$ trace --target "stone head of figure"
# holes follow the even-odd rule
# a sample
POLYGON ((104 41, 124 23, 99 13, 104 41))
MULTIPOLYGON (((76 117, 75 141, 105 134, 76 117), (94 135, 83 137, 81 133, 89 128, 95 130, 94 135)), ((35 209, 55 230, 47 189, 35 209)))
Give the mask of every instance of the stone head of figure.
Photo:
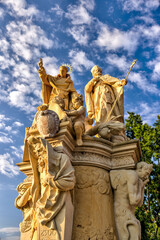
POLYGON ((62 66, 59 67, 59 70, 60 76, 65 78, 67 74, 68 70, 68 68, 67 67, 62 65, 62 66))
POLYGON ((136 170, 140 179, 144 180, 143 181, 147 179, 148 179, 148 178, 150 174, 153 169, 153 165, 152 164, 148 164, 145 162, 140 162, 136 164, 138 165, 137 166, 136 170))
POLYGON ((82 94, 76 94, 72 99, 73 108, 77 110, 80 106, 83 106, 83 101, 84 103, 83 96, 82 94))
POLYGON ((97 77, 102 75, 102 69, 96 65, 91 69, 91 72, 93 76, 93 77, 97 77))

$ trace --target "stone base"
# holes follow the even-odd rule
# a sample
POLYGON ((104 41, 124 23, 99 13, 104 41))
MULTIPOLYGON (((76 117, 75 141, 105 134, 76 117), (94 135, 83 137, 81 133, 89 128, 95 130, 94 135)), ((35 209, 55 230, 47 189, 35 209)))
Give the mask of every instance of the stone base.
MULTIPOLYGON (((113 198, 109 175, 110 170, 121 169, 135 169, 136 163, 140 160, 141 154, 140 145, 138 140, 131 140, 126 142, 114 143, 108 141, 100 138, 83 136, 83 146, 77 146, 73 135, 71 126, 67 123, 62 123, 60 130, 54 138, 48 138, 49 143, 54 147, 61 147, 65 153, 69 156, 72 163, 75 169, 76 179, 76 186, 73 192, 74 209, 73 232, 72 229, 72 218, 71 218, 73 210, 72 206, 65 210, 65 219, 57 215, 61 224, 57 226, 61 236, 61 240, 94 240, 98 239, 109 240, 116 240, 116 234, 114 217, 113 206, 113 198)), ((37 240, 59 240, 56 232, 39 225, 37 232, 37 240)), ((26 153, 24 152, 23 163, 17 164, 22 172, 23 172, 28 176, 32 176, 32 168, 26 153)), ((35 130, 34 135, 38 137, 38 132, 35 130)), ((20 239, 26 239, 25 237, 20 239)))

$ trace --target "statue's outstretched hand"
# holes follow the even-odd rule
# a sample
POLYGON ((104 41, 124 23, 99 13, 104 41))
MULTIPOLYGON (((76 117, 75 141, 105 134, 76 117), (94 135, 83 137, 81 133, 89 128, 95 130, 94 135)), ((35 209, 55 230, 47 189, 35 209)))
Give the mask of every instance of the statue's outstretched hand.
POLYGON ((41 57, 38 64, 40 70, 41 69, 43 68, 43 61, 41 57))
POLYGON ((126 79, 122 79, 121 82, 122 86, 126 85, 128 81, 126 79))

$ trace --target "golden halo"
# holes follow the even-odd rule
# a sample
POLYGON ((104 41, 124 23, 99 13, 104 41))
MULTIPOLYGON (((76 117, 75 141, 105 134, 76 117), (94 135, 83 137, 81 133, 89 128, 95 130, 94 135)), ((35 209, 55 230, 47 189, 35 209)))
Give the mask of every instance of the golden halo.
POLYGON ((64 64, 61 66, 67 66, 65 67, 69 68, 69 70, 68 74, 69 74, 73 71, 73 67, 69 64, 64 64))

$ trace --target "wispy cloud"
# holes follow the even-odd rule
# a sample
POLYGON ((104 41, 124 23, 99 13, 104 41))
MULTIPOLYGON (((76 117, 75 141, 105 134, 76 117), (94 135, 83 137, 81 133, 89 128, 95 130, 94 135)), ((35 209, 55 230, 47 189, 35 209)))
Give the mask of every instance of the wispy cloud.
POLYGON ((10 154, 9 153, 5 153, 5 154, 0 155, 0 173, 5 175, 9 177, 12 177, 19 174, 19 170, 17 166, 14 165, 14 161, 10 154))
POLYGON ((8 227, 4 228, 0 228, 0 232, 3 233, 12 233, 19 232, 19 228, 17 227, 8 227))
POLYGON ((15 15, 19 17, 23 16, 24 17, 33 17, 35 15, 39 14, 39 12, 37 8, 33 5, 28 5, 25 0, 15 0, 17 1, 11 0, 1 0, 1 3, 5 4, 7 7, 9 11, 10 15, 14 15, 15 17, 15 15))
POLYGON ((67 32, 72 35, 72 36, 75 40, 76 41, 81 45, 85 45, 84 46, 88 43, 89 38, 89 34, 87 32, 86 28, 83 26, 73 26, 72 28, 68 28, 67 32))
POLYGON ((12 155, 18 157, 16 158, 22 159, 23 154, 23 150, 22 149, 20 145, 20 147, 10 146, 12 155))
POLYGON ((0 235, 1 239, 6 240, 19 240, 20 238, 20 231, 18 227, 7 227, 5 228, 0 228, 0 235))
POLYGON ((31 22, 11 21, 6 27, 7 31, 7 35, 11 43, 11 48, 14 53, 18 56, 22 57, 23 59, 28 61, 29 60, 33 59, 34 56, 40 55, 39 50, 40 47, 44 47, 48 49, 52 47, 54 42, 51 40, 47 38, 46 33, 42 28, 36 25, 31 22))
POLYGON ((116 50, 120 49, 127 50, 129 54, 130 53, 134 53, 137 48, 139 39, 139 34, 136 32, 132 30, 125 31, 125 32, 120 30, 116 28, 110 29, 109 28, 106 24, 99 23, 98 37, 97 38, 95 41, 95 44, 100 47, 108 51, 109 50, 116 50))
POLYGON ((65 15, 66 18, 70 19, 72 24, 75 25, 87 24, 91 24, 92 20, 92 18, 87 10, 84 6, 84 4, 79 4, 81 5, 69 5, 67 10, 68 10, 65 15))
POLYGON ((16 134, 18 133, 18 129, 23 126, 23 123, 22 123, 18 121, 14 121, 14 119, 6 117, 4 114, 0 114, 0 143, 3 144, 9 143, 13 143, 13 141, 12 134, 16 134))
POLYGON ((125 72, 128 68, 129 70, 130 65, 131 65, 128 60, 126 56, 124 56, 124 55, 120 57, 116 54, 107 54, 106 61, 106 62, 112 66, 114 66, 118 68, 121 72, 125 72))
POLYGON ((71 50, 69 53, 70 60, 72 65, 76 70, 77 71, 81 72, 84 68, 87 69, 89 69, 94 66, 94 65, 93 61, 89 60, 87 57, 85 52, 81 51, 77 51, 71 50))
POLYGON ((141 71, 137 72, 131 72, 128 78, 131 82, 137 85, 137 87, 145 92, 148 92, 156 95, 160 95, 159 90, 156 84, 153 83, 148 81, 147 77, 146 77, 144 72, 140 72, 141 71))
MULTIPOLYGON (((160 106, 158 101, 154 101, 156 102, 149 102, 151 103, 144 102, 140 102, 140 104, 135 106, 136 107, 129 107, 130 111, 129 109, 130 112, 135 112, 136 114, 140 114, 141 117, 144 123, 149 123, 147 124, 152 125, 156 120, 158 115, 160 115, 160 106)), ((127 118, 127 115, 124 117, 127 118)))
POLYGON ((4 10, 1 8, 0 9, 0 18, 3 18, 4 14, 4 10))
POLYGON ((9 143, 13 143, 13 142, 12 138, 8 136, 3 136, 5 135, 2 136, 1 134, 0 139, 0 143, 4 143, 2 144, 9 143))
POLYGON ((94 0, 80 0, 80 2, 79 0, 80 4, 90 11, 93 11, 95 7, 95 5, 96 5, 94 0))
POLYGON ((128 12, 134 11, 145 12, 149 12, 156 9, 160 6, 160 4, 159 0, 152 0, 154 1, 146 0, 135 0, 137 1, 133 0, 117 0, 122 4, 123 10, 124 10, 128 12))

